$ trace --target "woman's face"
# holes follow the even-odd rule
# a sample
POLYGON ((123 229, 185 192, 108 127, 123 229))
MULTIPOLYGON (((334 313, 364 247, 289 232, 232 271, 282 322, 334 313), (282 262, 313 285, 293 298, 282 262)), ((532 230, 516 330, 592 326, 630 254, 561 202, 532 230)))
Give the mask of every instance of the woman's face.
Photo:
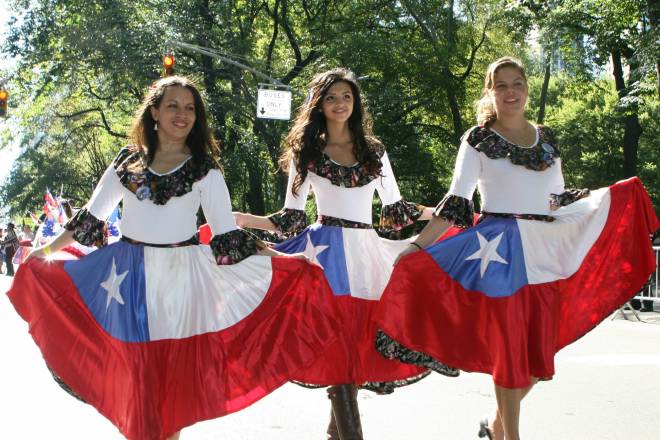
POLYGON ((193 95, 189 89, 179 86, 167 87, 158 108, 151 107, 152 117, 158 122, 158 134, 160 140, 175 141, 185 140, 192 129, 196 120, 195 103, 193 95))
POLYGON ((323 99, 322 106, 322 111, 325 117, 328 122, 345 123, 350 117, 353 111, 354 99, 353 93, 349 84, 344 81, 338 81, 329 88, 323 99))
POLYGON ((494 104, 498 117, 504 115, 512 115, 524 113, 524 109, 528 95, 528 88, 526 80, 518 69, 511 67, 501 67, 495 74, 493 88, 488 92, 494 104))

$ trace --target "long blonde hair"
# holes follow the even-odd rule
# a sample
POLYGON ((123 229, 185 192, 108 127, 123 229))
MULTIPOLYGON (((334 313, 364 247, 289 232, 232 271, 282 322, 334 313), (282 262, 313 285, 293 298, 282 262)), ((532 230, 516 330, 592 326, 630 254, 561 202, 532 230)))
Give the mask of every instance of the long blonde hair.
POLYGON ((490 127, 497 119, 497 114, 492 99, 489 93, 494 87, 496 73, 500 68, 510 67, 518 70, 522 77, 527 83, 527 78, 524 67, 521 61, 512 57, 502 57, 489 65, 486 72, 484 83, 484 87, 480 98, 477 102, 477 124, 484 127, 490 127))

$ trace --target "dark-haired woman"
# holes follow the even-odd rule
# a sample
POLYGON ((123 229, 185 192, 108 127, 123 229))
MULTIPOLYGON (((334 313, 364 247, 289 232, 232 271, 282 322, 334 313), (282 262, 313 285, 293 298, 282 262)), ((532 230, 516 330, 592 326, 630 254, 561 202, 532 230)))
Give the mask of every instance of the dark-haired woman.
POLYGON ((336 337, 333 299, 321 270, 302 258, 284 258, 235 225, 226 184, 213 156, 215 142, 209 134, 204 104, 195 85, 184 77, 168 77, 155 83, 136 115, 132 133, 133 145, 121 150, 102 177, 87 205, 68 222, 63 233, 46 246, 36 249, 20 269, 8 295, 18 312, 30 325, 30 331, 54 375, 67 390, 92 405, 131 440, 177 439, 179 430, 198 421, 220 416, 245 408, 292 378, 297 369, 314 361, 336 337), (122 240, 95 251, 77 261, 46 263, 43 259, 75 240, 87 245, 104 238, 104 222, 121 200, 123 204, 122 240), (214 235, 209 248, 196 241, 196 213, 201 205, 214 235))
POLYGON ((554 354, 586 333, 638 291, 655 268, 655 260, 648 236, 660 226, 641 182, 636 177, 595 191, 565 189, 558 146, 551 129, 528 122, 523 114, 529 90, 523 66, 516 59, 502 58, 489 65, 478 113, 479 125, 466 132, 460 147, 449 192, 437 206, 434 216, 413 244, 403 252, 380 303, 377 320, 381 329, 376 342, 383 355, 409 362, 419 357, 432 358, 462 370, 492 374, 499 411, 490 425, 483 421, 478 436, 494 439, 519 440, 520 402, 538 379, 550 379, 554 374, 554 354), (472 197, 477 186, 482 199, 481 221, 474 227, 472 197), (437 238, 453 224, 466 228, 462 233, 434 244, 437 238))
POLYGON ((332 439, 353 440, 362 438, 357 402, 357 386, 383 393, 391 392, 394 386, 404 385, 419 379, 425 373, 423 369, 386 360, 375 351, 371 335, 375 334, 372 319, 372 314, 390 275, 394 259, 407 245, 407 241, 394 241, 379 238, 372 226, 372 204, 374 192, 378 192, 383 205, 380 224, 383 230, 399 229, 419 219, 429 219, 431 209, 402 200, 387 154, 382 144, 370 133, 370 118, 363 106, 359 88, 353 73, 345 69, 336 69, 316 75, 313 79, 307 102, 302 106, 286 140, 286 149, 279 163, 290 173, 284 210, 267 217, 236 213, 237 223, 242 226, 298 234, 275 248, 289 253, 302 252, 323 267, 341 313, 342 340, 335 348, 297 376, 298 382, 319 386, 332 385, 327 391, 332 403, 331 420, 327 435, 332 439), (314 191, 317 207, 317 223, 306 228, 305 205, 310 188, 314 191))

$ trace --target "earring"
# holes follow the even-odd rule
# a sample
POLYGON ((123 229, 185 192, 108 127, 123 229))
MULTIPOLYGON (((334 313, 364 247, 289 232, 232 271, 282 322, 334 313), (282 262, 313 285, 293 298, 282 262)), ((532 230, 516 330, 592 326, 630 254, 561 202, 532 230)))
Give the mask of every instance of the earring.
POLYGON ((154 126, 154 131, 158 131, 158 124, 156 120, 154 126))

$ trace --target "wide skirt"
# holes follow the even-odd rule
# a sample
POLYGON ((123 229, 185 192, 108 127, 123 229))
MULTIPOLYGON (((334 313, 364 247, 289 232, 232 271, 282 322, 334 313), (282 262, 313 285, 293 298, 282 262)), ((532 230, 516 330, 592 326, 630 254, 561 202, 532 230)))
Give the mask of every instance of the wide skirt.
POLYGON ((141 440, 164 439, 182 428, 198 421, 222 416, 246 407, 295 377, 298 370, 307 368, 337 340, 338 329, 333 298, 321 269, 300 260, 277 257, 252 256, 235 265, 217 266, 208 246, 157 248, 120 242, 100 249, 76 261, 50 261, 32 260, 20 267, 8 295, 16 310, 29 325, 29 330, 52 371, 77 395, 107 418, 129 439, 141 440))
MULTIPOLYGON (((396 257, 407 245, 409 241, 397 241, 380 238, 373 229, 361 229, 322 225, 317 223, 308 227, 295 237, 276 246, 278 250, 288 253, 302 252, 313 261, 322 266, 326 277, 333 292, 339 315, 340 339, 320 358, 307 369, 298 371, 295 378, 298 383, 314 386, 321 386, 343 384, 353 384, 381 393, 391 393, 395 387, 413 383, 428 374, 428 368, 411 365, 407 365, 387 359, 376 351, 373 339, 377 329, 373 318, 383 291, 389 280, 396 257)), ((456 371, 448 369, 448 374, 455 375, 456 371)))
POLYGON ((379 350, 388 357, 414 363, 419 359, 431 358, 461 370, 491 374, 496 384, 507 388, 520 388, 530 385, 530 377, 549 378, 555 374, 554 356, 557 351, 584 335, 637 292, 645 283, 656 267, 650 236, 658 227, 659 223, 644 187, 636 177, 593 192, 588 197, 555 211, 553 222, 515 219, 487 218, 476 226, 404 258, 396 267, 379 306, 376 318, 380 330, 377 339, 379 350))

